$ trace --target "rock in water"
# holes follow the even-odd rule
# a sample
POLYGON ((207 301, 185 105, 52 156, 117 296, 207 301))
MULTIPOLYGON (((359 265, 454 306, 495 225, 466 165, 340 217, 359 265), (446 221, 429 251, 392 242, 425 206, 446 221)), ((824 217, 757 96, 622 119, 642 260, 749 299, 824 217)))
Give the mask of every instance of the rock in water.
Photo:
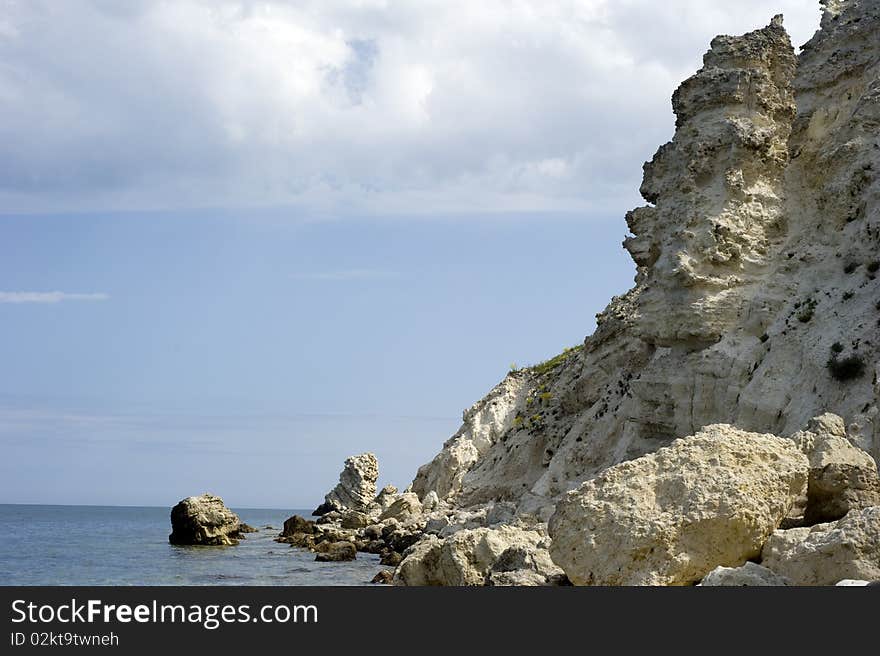
POLYGON ((297 534, 313 534, 315 531, 315 523, 298 515, 294 515, 284 521, 282 532, 281 531, 280 537, 288 537, 297 534))
POLYGON ((749 433, 722 424, 705 427, 698 435, 678 440, 654 453, 610 468, 561 499, 549 524, 551 556, 575 585, 691 585, 704 577, 717 566, 737 566, 760 554, 764 541, 775 530, 807 485, 808 461, 791 440, 770 435, 749 433))
POLYGON ((767 568, 752 562, 747 562, 743 566, 735 568, 719 567, 713 570, 705 577, 700 585, 707 587, 721 587, 746 586, 750 587, 763 586, 787 586, 792 585, 790 581, 767 568))
POLYGON ((355 510, 364 513, 376 496, 376 482, 378 478, 378 463, 374 454, 370 452, 346 458, 344 468, 339 477, 339 483, 325 497, 325 501, 314 511, 313 515, 324 515, 332 511, 355 510))
POLYGON ((315 560, 319 562, 341 562, 356 560, 356 546, 352 542, 346 541, 338 541, 336 542, 327 542, 319 544, 315 560))
POLYGON ((851 510, 880 505, 880 479, 875 461, 869 454, 851 444, 847 438, 842 418, 832 414, 825 414, 811 420, 806 430, 792 436, 810 460, 810 468, 804 521, 808 525, 834 521, 843 517, 851 510))
POLYGON ((843 579, 880 580, 880 507, 872 507, 861 510, 852 510, 840 521, 808 527, 774 531, 762 550, 762 564, 791 580, 796 585, 834 585, 843 579))
POLYGON ((241 522, 238 516, 223 504, 223 499, 207 493, 200 496, 189 497, 179 502, 171 511, 172 532, 169 536, 169 543, 177 545, 236 545, 240 537, 241 522))
POLYGON ((391 584, 393 579, 393 571, 389 570, 380 570, 373 578, 370 583, 377 584, 391 584))

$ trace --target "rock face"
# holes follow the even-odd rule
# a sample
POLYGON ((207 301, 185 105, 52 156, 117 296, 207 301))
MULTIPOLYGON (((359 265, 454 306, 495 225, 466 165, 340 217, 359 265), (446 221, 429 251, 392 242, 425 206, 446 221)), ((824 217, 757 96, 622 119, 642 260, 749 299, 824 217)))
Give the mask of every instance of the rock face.
POLYGON ((315 550, 346 541, 396 567, 394 583, 422 585, 527 585, 566 582, 557 564, 574 583, 628 584, 769 583, 783 577, 794 584, 818 580, 819 554, 834 565, 824 579, 871 578, 880 430, 878 339, 880 276, 880 0, 824 0, 821 28, 796 57, 780 16, 752 33, 714 38, 700 69, 674 92, 675 136, 645 165, 641 192, 647 204, 628 213, 626 247, 636 266, 635 286, 597 316, 597 330, 581 344, 539 364, 514 371, 463 414, 463 423, 432 461, 420 468, 406 493, 391 488, 375 495, 376 464, 368 455, 353 458, 320 509, 315 531, 284 539, 315 550))
POLYGON ((850 511, 844 518, 834 523, 820 524, 810 528, 798 528, 774 532, 765 545, 762 552, 762 564, 789 579, 796 585, 834 585, 843 579, 869 580, 880 580, 880 507, 872 507, 867 509, 850 511))
POLYGON ((339 482, 326 496, 324 503, 314 511, 313 515, 323 515, 329 512, 347 510, 365 511, 374 500, 376 496, 376 482, 378 478, 378 461, 373 453, 365 453, 349 457, 345 462, 344 468, 340 475, 339 482))
POLYGON ((219 497, 207 493, 200 496, 192 496, 182 500, 171 509, 172 532, 169 536, 169 543, 177 545, 197 545, 216 546, 237 544, 241 536, 239 532, 241 525, 239 517, 227 507, 219 497))
POLYGON ((880 479, 875 461, 870 455, 854 446, 848 441, 843 420, 836 415, 826 414, 812 420, 806 430, 792 436, 810 460, 810 471, 804 520, 809 525, 833 521, 843 517, 851 510, 880 505, 880 479))
POLYGON ((547 552, 546 535, 506 525, 495 528, 482 528, 460 531, 443 540, 431 535, 414 546, 400 564, 395 574, 395 584, 406 585, 482 586, 487 585, 549 585, 562 578, 562 571, 551 560, 547 552))
POLYGON ((843 418, 850 442, 876 459, 880 456, 880 426, 877 337, 880 260, 880 154, 876 132, 880 119, 880 3, 876 0, 825 1, 822 27, 796 57, 779 17, 764 28, 738 37, 716 37, 701 69, 675 92, 676 134, 645 167, 641 191, 648 204, 627 214, 631 236, 625 244, 637 267, 634 288, 598 314, 596 331, 581 346, 539 365, 514 372, 465 413, 462 427, 415 477, 412 489, 423 501, 430 492, 462 508, 499 500, 517 502, 517 513, 541 517, 560 495, 618 463, 640 457, 711 424, 724 423, 755 432, 787 436, 803 428, 811 418, 829 411, 843 418))
POLYGON ((749 587, 762 586, 787 586, 791 585, 789 580, 760 565, 748 561, 744 566, 735 568, 717 567, 704 578, 700 585, 707 587, 732 587, 745 586, 749 587))
POLYGON ((576 585, 688 585, 698 582, 717 566, 737 566, 761 553, 761 547, 805 490, 809 462, 792 441, 770 435, 748 433, 723 425, 715 425, 647 456, 615 466, 563 497, 549 523, 552 558, 576 585))

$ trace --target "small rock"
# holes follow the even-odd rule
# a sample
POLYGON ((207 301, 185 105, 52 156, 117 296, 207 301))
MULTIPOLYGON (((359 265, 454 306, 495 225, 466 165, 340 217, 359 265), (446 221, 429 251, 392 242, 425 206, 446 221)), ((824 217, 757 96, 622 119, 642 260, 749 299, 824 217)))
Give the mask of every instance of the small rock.
POLYGON ((333 542, 331 543, 323 543, 320 550, 316 555, 315 560, 319 562, 342 562, 356 560, 356 548, 354 544, 350 542, 333 542))
POLYGON ((368 526, 364 530, 364 534, 365 538, 372 540, 379 540, 382 536, 383 526, 380 524, 373 524, 368 526))
POLYGON ((392 550, 387 550, 382 556, 380 560, 380 564, 388 566, 395 567, 400 564, 403 559, 400 553, 392 550))
POLYGON ((373 505, 380 514, 390 506, 396 499, 398 495, 398 489, 392 485, 386 485, 378 494, 373 501, 373 505))
POLYGON ((393 579, 393 570, 380 570, 373 578, 370 583, 377 584, 391 584, 393 579))
POLYGON ((368 519, 367 515, 358 511, 350 510, 342 513, 341 524, 342 528, 353 529, 365 528, 368 524, 368 519))
POLYGON ((395 501, 380 515, 379 520, 384 521, 390 519, 396 519, 403 522, 413 516, 422 514, 422 506, 416 494, 410 492, 403 494, 395 501))
POLYGON ((706 587, 767 586, 788 586, 792 583, 784 577, 778 575, 771 570, 767 568, 752 562, 747 562, 742 566, 734 568, 718 567, 711 571, 699 585, 706 587))

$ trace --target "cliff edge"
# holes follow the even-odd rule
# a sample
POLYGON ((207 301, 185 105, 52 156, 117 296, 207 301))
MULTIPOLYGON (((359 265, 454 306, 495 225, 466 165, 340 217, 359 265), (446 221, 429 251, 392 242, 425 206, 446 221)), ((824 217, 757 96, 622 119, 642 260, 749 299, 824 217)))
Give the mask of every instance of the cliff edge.
POLYGON ((431 495, 460 508, 508 501, 517 516, 547 521, 561 495, 612 466, 653 452, 708 425, 724 423, 746 431, 789 436, 826 411, 844 417, 848 440, 877 459, 880 454, 877 348, 880 343, 880 184, 880 0, 824 0, 821 27, 797 57, 779 15, 765 28, 738 37, 720 36, 713 40, 700 69, 673 93, 676 133, 645 166, 641 192, 647 204, 626 214, 630 234, 623 243, 638 267, 634 287, 597 316, 598 329, 579 347, 537 367, 515 371, 465 413, 463 425, 431 462, 420 468, 411 487, 422 501, 431 495))

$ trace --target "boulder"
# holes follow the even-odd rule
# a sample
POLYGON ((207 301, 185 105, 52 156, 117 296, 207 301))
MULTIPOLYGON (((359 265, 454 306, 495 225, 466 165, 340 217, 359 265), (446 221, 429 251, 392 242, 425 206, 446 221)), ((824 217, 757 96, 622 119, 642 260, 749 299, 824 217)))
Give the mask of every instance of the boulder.
POLYGON ((297 534, 311 534, 315 533, 315 523, 298 515, 293 515, 284 522, 281 534, 282 537, 291 536, 297 534))
POLYGON ((792 583, 784 577, 778 575, 771 570, 767 568, 752 562, 747 562, 742 566, 734 568, 718 567, 711 571, 703 580, 700 585, 706 587, 736 587, 747 586, 751 587, 762 586, 788 586, 792 583))
POLYGON ((546 535, 512 526, 501 525, 494 528, 481 528, 462 531, 442 540, 432 535, 427 536, 409 550, 395 572, 395 583, 401 585, 479 586, 510 583, 516 581, 523 584, 546 584, 551 577, 558 577, 563 573, 552 561, 547 550, 548 542, 546 535), (493 574, 506 574, 493 579, 493 574))
POLYGON ((200 496, 192 496, 182 500, 171 509, 172 532, 169 536, 169 543, 177 545, 208 545, 213 546, 237 544, 240 537, 241 522, 238 516, 225 505, 220 497, 207 493, 200 496))
POLYGON ((369 522, 367 515, 361 512, 353 510, 349 510, 342 513, 341 523, 341 527, 347 529, 356 529, 365 528, 369 522))
POLYGON ((403 558, 399 552, 392 550, 390 550, 386 548, 386 550, 382 554, 380 561, 380 565, 395 567, 401 563, 403 558))
POLYGON ((356 546, 352 542, 344 541, 338 542, 328 542, 322 543, 316 546, 317 553, 315 560, 319 562, 342 562, 356 560, 356 546))
POLYGON ((383 525, 379 524, 372 524, 364 528, 364 536, 369 540, 379 540, 382 538, 383 530, 383 525))
POLYGON ((762 564, 789 579, 796 585, 834 585, 843 579, 880 580, 880 506, 865 509, 850 511, 844 518, 833 523, 820 524, 812 527, 775 531, 767 541, 762 552, 762 564))
POLYGON ((389 519, 394 519, 403 522, 422 513, 422 507, 417 495, 411 492, 402 494, 379 516, 379 521, 383 522, 389 519))
POLYGON ((736 566, 759 555, 764 542, 787 514, 795 501, 806 489, 808 462, 792 440, 765 434, 748 433, 726 425, 710 425, 691 437, 676 440, 658 451, 612 467, 563 496, 550 520, 551 554, 575 585, 692 585, 718 566, 736 566))
POLYGON ((244 523, 240 523, 239 532, 241 534, 258 532, 259 529, 256 528, 244 523))
POLYGON ((810 465, 804 521, 808 526, 835 521, 843 517, 851 510, 880 505, 880 479, 875 461, 869 454, 856 447, 847 439, 844 422, 838 415, 825 414, 811 420, 806 430, 791 436, 809 459, 810 465))
POLYGON ((398 489, 392 485, 385 485, 376 496, 371 507, 373 509, 378 513, 382 512, 390 506, 398 496, 398 489))
POLYGON ((325 497, 325 501, 314 511, 313 515, 323 515, 333 510, 341 511, 349 509, 364 512, 376 496, 376 482, 378 478, 378 463, 374 454, 370 452, 346 458, 344 468, 339 477, 339 482, 325 497))
POLYGON ((393 570, 380 570, 373 578, 370 583, 377 584, 391 584, 393 579, 393 570))
POLYGON ((422 502, 423 512, 431 512, 440 509, 441 501, 435 491, 431 489, 425 496, 422 502))

